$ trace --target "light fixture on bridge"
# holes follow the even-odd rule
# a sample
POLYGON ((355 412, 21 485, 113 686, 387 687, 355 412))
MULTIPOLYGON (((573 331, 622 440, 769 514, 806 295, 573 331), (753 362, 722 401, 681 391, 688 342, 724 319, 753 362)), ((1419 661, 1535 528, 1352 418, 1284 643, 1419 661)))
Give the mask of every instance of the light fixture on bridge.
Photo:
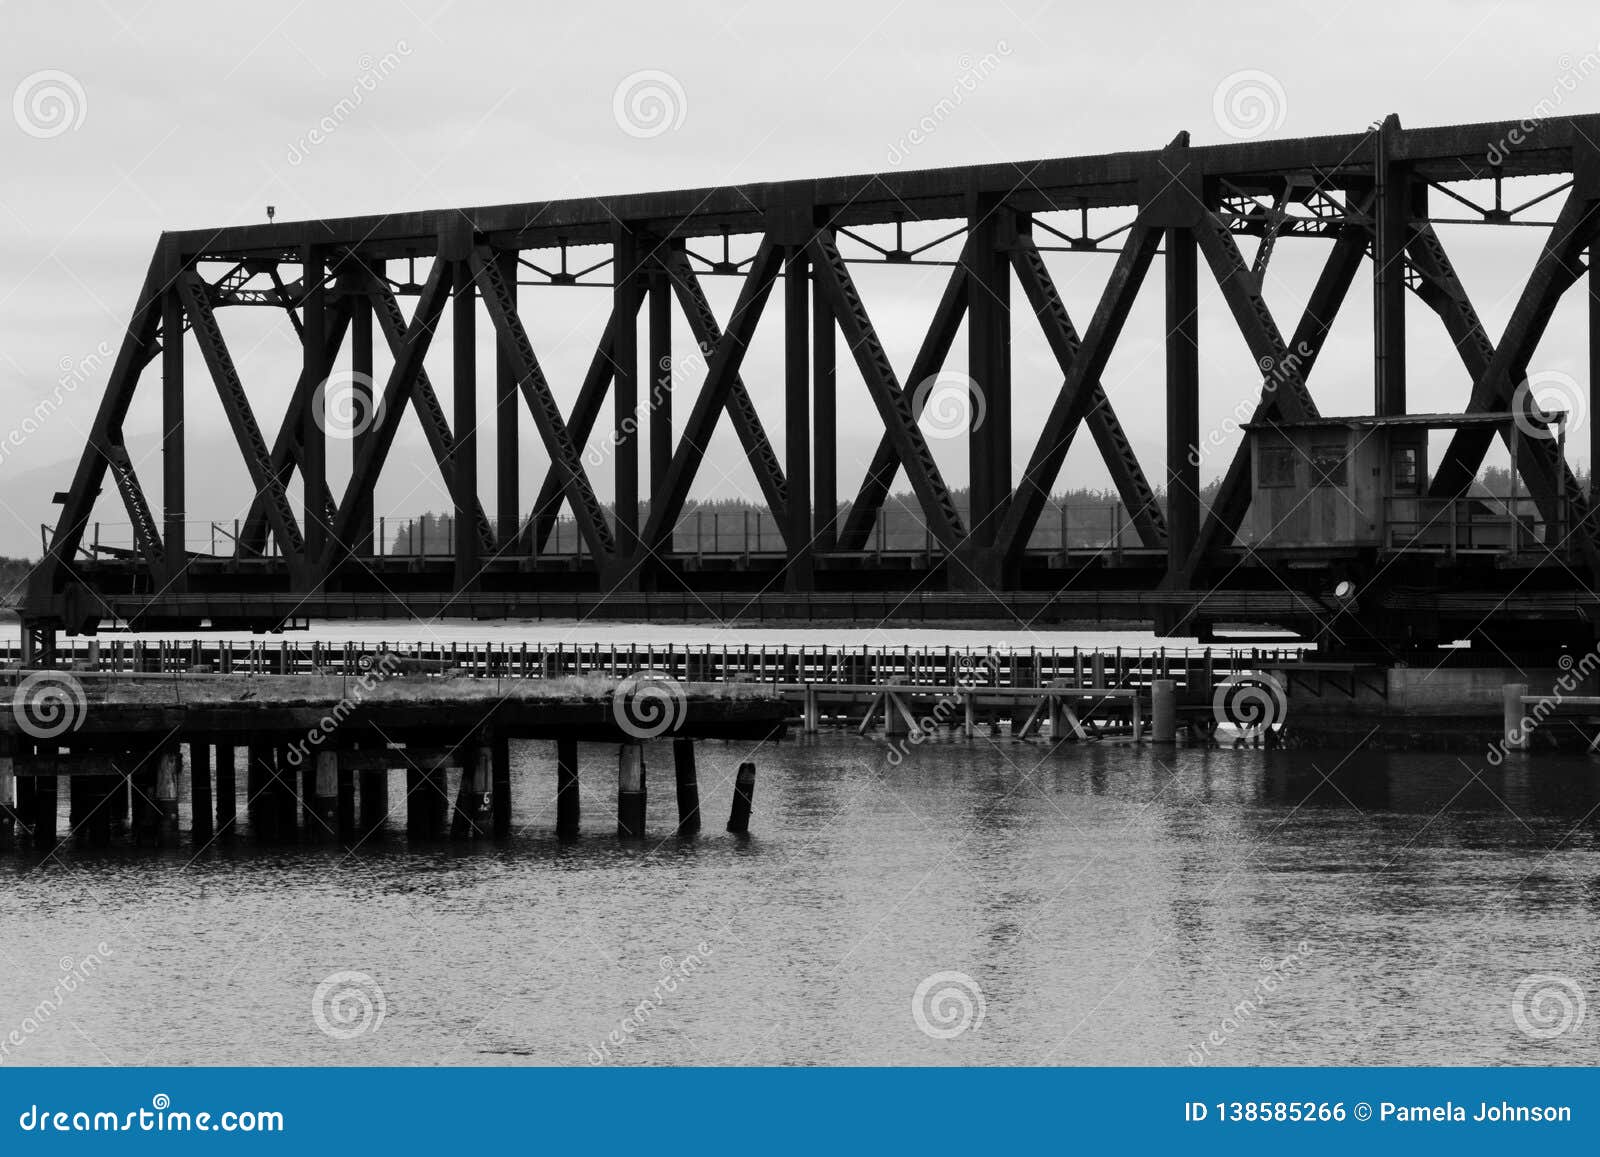
POLYGON ((266 206, 266 216, 270 224, 274 221, 276 209, 274 205, 270 204, 266 206))
POLYGON ((1356 585, 1350 579, 1342 579, 1334 586, 1333 595, 1340 603, 1348 603, 1353 599, 1356 593, 1356 585))

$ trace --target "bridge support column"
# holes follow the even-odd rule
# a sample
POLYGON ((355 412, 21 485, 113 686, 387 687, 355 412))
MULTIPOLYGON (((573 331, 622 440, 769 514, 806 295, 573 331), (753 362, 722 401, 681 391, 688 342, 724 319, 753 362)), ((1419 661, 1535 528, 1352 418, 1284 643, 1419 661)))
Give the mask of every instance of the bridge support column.
POLYGON ((748 833, 750 820, 753 809, 753 799, 755 787, 756 771, 754 762, 741 762, 736 775, 735 787, 730 816, 727 825, 727 832, 743 835, 748 833))
POLYGON ((175 745, 162 750, 157 758, 155 782, 156 828, 158 846, 170 846, 176 842, 179 824, 179 750, 175 745))
POLYGON ((209 744, 192 742, 189 746, 189 764, 191 807, 191 832, 193 842, 203 845, 209 841, 213 832, 212 787, 211 768, 212 750, 209 744))
POLYGON ((803 713, 802 734, 815 734, 819 732, 820 726, 819 695, 816 686, 807 684, 803 692, 803 713))
POLYGON ((215 753, 215 830, 219 836, 228 837, 235 833, 237 824, 236 748, 231 745, 217 745, 215 753))
POLYGON ((356 836, 356 801, 355 772, 341 754, 336 774, 337 794, 336 829, 341 842, 351 840, 356 836))
POLYGON ((686 738, 674 738, 673 749, 679 818, 678 835, 683 836, 697 834, 701 828, 699 789, 697 776, 695 740, 686 738))
POLYGON ((1176 743, 1177 717, 1176 684, 1174 680, 1158 679, 1152 681, 1151 737, 1156 744, 1170 745, 1176 743))
POLYGON ((576 739, 562 738, 557 740, 557 821, 556 828, 558 836, 566 838, 576 837, 580 827, 580 804, 578 750, 576 739))
POLYGON ((491 807, 492 833, 495 839, 506 839, 511 833, 511 823, 512 815, 509 740, 497 735, 490 744, 491 766, 491 807))
POLYGON ((273 768, 271 782, 271 791, 276 818, 275 838, 285 841, 293 841, 298 838, 300 822, 300 793, 297 789, 295 770, 288 758, 289 748, 279 744, 273 751, 273 768))
POLYGON ((642 838, 645 833, 646 807, 646 772, 643 743, 635 742, 620 744, 618 770, 618 836, 642 838))

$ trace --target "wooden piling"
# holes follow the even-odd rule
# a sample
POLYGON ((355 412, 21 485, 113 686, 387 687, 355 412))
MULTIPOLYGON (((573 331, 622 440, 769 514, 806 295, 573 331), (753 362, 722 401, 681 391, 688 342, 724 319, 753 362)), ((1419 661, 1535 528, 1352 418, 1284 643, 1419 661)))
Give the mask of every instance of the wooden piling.
POLYGON ((359 774, 359 813, 362 838, 369 838, 380 831, 387 818, 388 812, 388 771, 383 769, 363 769, 359 774))
POLYGON ((468 745, 452 817, 451 832, 453 838, 478 838, 486 834, 486 812, 490 794, 490 752, 487 744, 478 743, 468 745))
POLYGON ((1168 679, 1155 679, 1151 685, 1151 737, 1155 743, 1165 745, 1175 744, 1177 735, 1177 698, 1175 681, 1168 679))
POLYGON ((252 838, 268 840, 276 830, 276 798, 271 789, 271 747, 252 743, 247 749, 246 770, 246 810, 252 838))
POLYGON ((87 848, 92 846, 90 819, 98 798, 96 778, 86 775, 67 776, 69 796, 69 831, 74 847, 87 848))
POLYGON ((804 689, 803 696, 803 717, 802 730, 804 734, 817 734, 820 728, 819 695, 815 685, 807 684, 804 689))
POLYGON ((1528 685, 1523 682, 1503 685, 1503 733, 1504 745, 1507 751, 1524 751, 1529 749, 1531 726, 1524 728, 1525 719, 1524 700, 1528 693, 1528 685))
POLYGON ((580 796, 577 740, 569 738, 559 738, 557 744, 557 835, 563 837, 575 837, 580 828, 580 796))
POLYGON ((756 771, 754 763, 747 761, 741 763, 737 772, 730 816, 727 825, 727 831, 736 834, 747 834, 752 813, 756 771))
POLYGON ((336 838, 338 833, 339 760, 337 750, 318 749, 308 765, 313 767, 312 782, 306 830, 311 839, 320 840, 336 838))
POLYGON ((191 831, 193 842, 202 845, 210 841, 213 830, 212 777, 211 765, 212 755, 210 744, 191 742, 189 746, 189 762, 191 809, 191 831))
POLYGON ((619 746, 617 811, 618 819, 618 835, 622 837, 641 837, 645 834, 646 800, 646 774, 643 744, 639 743, 624 743, 619 746))
POLYGON ((286 842, 297 840, 299 829, 299 791, 297 787, 296 769, 289 759, 290 749, 284 745, 273 748, 270 790, 276 814, 276 827, 273 834, 275 839, 286 842))
POLYGON ((179 825, 179 748, 174 745, 162 750, 157 758, 155 786, 157 837, 160 846, 170 846, 176 841, 179 825))
POLYGON ((406 829, 408 839, 421 839, 426 836, 427 826, 425 815, 424 786, 424 771, 409 764, 405 769, 406 779, 406 829))
POLYGON ((509 740, 502 736, 496 736, 490 744, 491 764, 491 811, 492 833, 495 839, 508 838, 511 832, 511 780, 510 773, 509 740))
POLYGON ((356 800, 355 773, 341 754, 336 773, 337 802, 336 815, 336 826, 338 837, 343 841, 352 840, 356 834, 356 800))
POLYGON ((235 833, 237 825, 237 798, 235 748, 231 745, 217 745, 215 751, 215 831, 219 836, 228 837, 235 833))
POLYGON ((9 736, 0 736, 0 851, 9 851, 16 846, 16 785, 15 766, 9 736))
POLYGON ((57 827, 57 799, 58 781, 56 776, 25 777, 32 782, 31 817, 32 841, 35 850, 50 850, 55 848, 58 842, 57 827))
POLYGON ((673 739, 673 748, 679 819, 678 830, 679 835, 691 835, 699 832, 702 826, 697 775, 695 743, 694 739, 681 737, 673 739))

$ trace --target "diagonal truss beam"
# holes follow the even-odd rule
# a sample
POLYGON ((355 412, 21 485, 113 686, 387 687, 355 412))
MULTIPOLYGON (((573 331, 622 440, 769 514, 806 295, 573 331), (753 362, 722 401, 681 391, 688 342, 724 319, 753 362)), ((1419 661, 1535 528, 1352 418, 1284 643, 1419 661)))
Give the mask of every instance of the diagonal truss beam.
MULTIPOLYGON (((614 311, 608 321, 582 383, 567 422, 569 433, 575 445, 586 444, 597 422, 616 370, 613 342, 618 320, 614 311)), ((544 549, 555 526, 565 488, 562 473, 553 463, 548 469, 532 508, 531 529, 535 553, 544 549)))
POLYGON ((819 282, 856 361, 866 385, 922 508, 922 513, 932 533, 947 549, 954 550, 965 536, 960 515, 913 414, 910 396, 900 385, 835 242, 832 230, 821 230, 813 238, 808 246, 819 282))
MULTIPOLYGON (((1442 244, 1431 224, 1423 223, 1413 229, 1406 251, 1419 277, 1415 292, 1439 315, 1474 383, 1486 380, 1494 371, 1495 350, 1442 244)), ((1562 456, 1560 447, 1554 440, 1534 438, 1515 425, 1499 430, 1543 517, 1550 526, 1570 525, 1577 530, 1577 541, 1591 566, 1600 574, 1600 561, 1588 522, 1589 498, 1562 456)), ((1526 375, 1526 358, 1511 370, 1519 382, 1526 375)))
POLYGON ((649 517, 641 539, 642 550, 653 552, 660 548, 680 517, 690 487, 743 360, 782 263, 782 248, 765 235, 753 258, 727 327, 710 356, 706 377, 692 407, 676 449, 650 505, 649 517))
POLYGON ((565 423, 524 328, 517 307, 514 283, 506 279, 497 255, 479 247, 471 255, 473 277, 496 328, 501 348, 506 352, 550 458, 562 474, 564 491, 595 560, 608 560, 616 554, 616 542, 587 475, 576 446, 565 423))
MULTIPOLYGON (((1153 491, 1098 376, 1084 384, 1089 396, 1084 418, 1122 500, 1129 511, 1144 547, 1165 548, 1168 536, 1166 522, 1153 491)), ((1083 345, 1036 245, 1030 237, 1020 237, 1012 256, 1012 265, 1063 374, 1068 374, 1083 345)))
MULTIPOLYGON (((1360 267, 1370 241, 1370 232, 1364 225, 1348 223, 1342 227, 1309 298, 1293 338, 1293 352, 1302 388, 1323 347, 1327 336, 1360 267)), ((1196 543, 1173 582, 1180 589, 1189 587, 1206 555, 1235 538, 1250 503, 1252 472, 1249 441, 1245 438, 1236 449, 1196 543)), ((1251 421, 1261 422, 1285 416, 1279 405, 1281 399, 1276 380, 1268 376, 1251 421)))
MULTIPOLYGON (((301 462, 304 413, 321 383, 303 367, 271 450, 272 470, 286 488, 295 469, 301 462)), ((253 500, 242 526, 236 552, 242 555, 260 555, 265 551, 268 526, 264 502, 259 494, 253 500)), ((319 365, 331 366, 337 356, 350 323, 352 308, 348 297, 339 297, 334 303, 327 317, 323 355, 319 365)), ((337 509, 332 493, 324 486, 324 510, 328 524, 332 525, 337 509)), ((297 320, 295 327, 297 332, 303 332, 297 320)), ((293 318, 293 309, 285 310, 293 318)))
MULTIPOLYGON (((1487 366, 1476 374, 1467 412, 1503 411, 1509 408, 1518 385, 1526 378, 1528 365, 1561 297, 1583 272, 1582 254, 1600 224, 1597 201, 1574 190, 1567 197, 1487 366)), ((1456 431, 1436 471, 1429 492, 1437 498, 1463 495, 1474 480, 1495 432, 1476 427, 1456 431)))
MULTIPOLYGON (((480 546, 485 552, 493 550, 494 536, 492 525, 470 485, 465 495, 459 493, 455 465, 455 438, 444 410, 425 370, 419 363, 409 396, 439 470, 456 508, 471 510, 480 546)), ((375 314, 393 356, 397 358, 408 327, 395 294, 383 280, 367 275, 375 314)), ((405 399, 402 395, 398 407, 403 412, 405 399)))
MULTIPOLYGON (((918 386, 942 368, 966 311, 969 291, 967 270, 970 240, 955 263, 907 378, 913 421, 918 421, 929 394, 918 394, 918 386)), ((838 537, 839 550, 855 551, 865 549, 879 512, 889 493, 901 461, 894 439, 887 432, 882 435, 838 537)))
POLYGON ((304 542, 301 529, 293 514, 282 479, 272 466, 271 455, 259 428, 210 303, 206 285, 198 276, 187 272, 179 278, 179 287, 193 332, 213 380, 258 497, 262 501, 268 521, 293 572, 304 566, 304 542))
POLYGON ((1014 560, 1024 552, 1058 475, 1078 424, 1082 421, 1091 401, 1090 384, 1099 380, 1158 247, 1162 230, 1136 220, 1128 234, 1080 347, 1071 362, 997 536, 997 545, 1005 559, 1014 560))
POLYGON ((1196 242, 1211 268, 1225 300, 1260 370, 1273 384, 1279 412, 1288 420, 1297 421, 1316 417, 1319 413, 1305 385, 1299 358, 1291 355, 1261 291, 1259 280, 1246 264, 1227 225, 1214 213, 1208 211, 1194 227, 1196 242))
MULTIPOLYGON (((784 472, 742 379, 736 372, 729 382, 725 407, 774 519, 790 548, 804 545, 787 542, 788 494, 784 472)), ((672 283, 695 340, 702 350, 715 349, 722 340, 722 331, 685 250, 680 247, 673 247, 657 257, 672 283)))
MULTIPOLYGON (((422 289, 410 323, 389 343, 394 353, 392 369, 375 404, 373 423, 358 448, 345 494, 340 504, 330 539, 331 550, 344 551, 358 540, 359 523, 366 509, 365 500, 371 494, 394 441, 408 399, 413 393, 452 284, 454 262, 437 258, 422 289)), ((380 295, 374 298, 380 320, 387 314, 380 295)))
MULTIPOLYGON (((142 370, 158 353, 162 295, 165 288, 166 256, 158 247, 149 266, 107 382, 105 391, 50 541, 49 551, 30 577, 30 602, 39 605, 32 592, 41 592, 47 601, 58 567, 71 567, 90 519, 106 473, 116 460, 128 460, 121 429, 142 370)), ((140 490, 136 492, 145 516, 149 518, 148 541, 139 548, 154 574, 162 574, 163 564, 153 518, 140 490)), ((118 472, 117 483, 132 523, 137 527, 140 517, 118 472)))

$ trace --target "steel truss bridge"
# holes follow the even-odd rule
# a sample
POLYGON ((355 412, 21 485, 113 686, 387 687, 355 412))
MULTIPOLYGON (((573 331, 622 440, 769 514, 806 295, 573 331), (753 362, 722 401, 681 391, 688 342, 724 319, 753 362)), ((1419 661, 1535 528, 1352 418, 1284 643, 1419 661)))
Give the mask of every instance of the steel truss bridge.
MULTIPOLYGON (((1600 116, 1404 130, 1394 116, 1353 134, 1193 148, 1183 133, 1159 151, 169 233, 158 244, 22 617, 35 658, 47 662, 57 632, 84 633, 116 620, 151 631, 222 627, 269 630, 320 617, 578 615, 667 618, 1150 620, 1165 634, 1207 636, 1215 624, 1244 620, 1289 626, 1336 650, 1421 645, 1471 634, 1526 646, 1593 639, 1600 558, 1588 500, 1555 442, 1510 423, 1463 424, 1427 483, 1436 499, 1465 495, 1495 437, 1505 439, 1540 520, 1534 548, 1516 553, 1251 549, 1235 541, 1253 488, 1250 455, 1241 447, 1207 509, 1191 449, 1201 443, 1197 307, 1201 278, 1213 279, 1257 365, 1256 423, 1318 418, 1309 380, 1331 325, 1364 271, 1372 279, 1374 414, 1406 414, 1407 294, 1436 314, 1459 355, 1464 414, 1507 413, 1558 301, 1588 270, 1600 230, 1600 116), (671 549, 713 430, 725 418, 737 435, 785 547, 729 560, 671 549), (450 493, 456 528, 450 557, 389 558, 374 546, 373 490, 406 410, 416 412, 450 493), (234 543, 202 553, 186 543, 185 384, 210 378, 256 493, 234 543), (519 286, 609 285, 613 309, 570 411, 559 407, 519 309, 519 286), (1030 548, 1070 443, 1086 431, 1103 458, 1137 536, 1125 549, 1030 548), (860 263, 929 264, 933 243, 906 248, 903 227, 935 228, 956 254, 914 360, 893 366, 854 279, 860 263), (1487 333, 1435 230, 1445 220, 1544 229, 1543 245, 1498 340, 1487 333), (275 431, 254 415, 216 314, 232 306, 282 310, 304 355, 275 431), (970 502, 958 507, 919 426, 919 384, 944 368, 961 322, 968 331, 966 372, 983 394, 987 415, 969 434, 970 502), (1165 375, 1139 398, 1110 398, 1100 377, 1158 256, 1166 304, 1165 375), (322 385, 346 349, 356 388, 373 374, 375 334, 392 353, 392 369, 368 390, 376 419, 357 438, 342 494, 329 487, 322 385), (1021 471, 1012 460, 1012 330, 1037 325, 1059 365, 1046 420, 1021 471), (843 517, 838 515, 836 367, 852 358, 882 426, 876 453, 843 517), (163 510, 151 508, 124 442, 123 421, 142 378, 160 378, 163 510), (1303 314, 1277 318, 1263 295, 1264 274, 1280 242, 1331 242, 1303 314), (784 346, 782 381, 768 390, 785 417, 781 451, 768 436, 741 367, 759 320, 776 309, 784 346), (1042 254, 1091 251, 1116 255, 1092 316, 1070 318, 1042 254), (902 471, 927 534, 924 550, 881 551, 872 540, 874 521, 902 471), (1117 407, 1165 404, 1167 458, 1153 479, 1131 449, 1117 407), (108 551, 86 541, 95 499, 110 478, 132 523, 131 547, 108 551), (582 453, 611 400, 615 509, 601 505, 582 453), (518 414, 526 406, 550 466, 537 495, 519 493, 518 414), (496 336, 493 413, 478 414, 476 333, 485 322, 496 336), (445 399, 424 366, 445 310, 453 320, 445 399), (737 304, 719 321, 702 284, 711 275, 739 278, 737 304), (552 554, 550 534, 561 509, 576 521, 582 549, 552 554), (480 421, 495 465, 492 521, 479 491, 480 421), (1504 181, 1548 177, 1550 189, 1508 208, 1504 181), (700 348, 673 351, 673 310, 681 310, 700 348), (1125 226, 1092 237, 1090 212, 1125 212, 1125 226), (603 245, 610 255, 573 271, 568 250, 603 245), (203 356, 200 375, 184 364, 186 328, 203 356), (1237 237, 1260 239, 1246 261, 1237 237), (649 464, 641 494, 640 438, 649 464)), ((1590 374, 1600 365, 1600 287, 1587 278, 1590 374)))

